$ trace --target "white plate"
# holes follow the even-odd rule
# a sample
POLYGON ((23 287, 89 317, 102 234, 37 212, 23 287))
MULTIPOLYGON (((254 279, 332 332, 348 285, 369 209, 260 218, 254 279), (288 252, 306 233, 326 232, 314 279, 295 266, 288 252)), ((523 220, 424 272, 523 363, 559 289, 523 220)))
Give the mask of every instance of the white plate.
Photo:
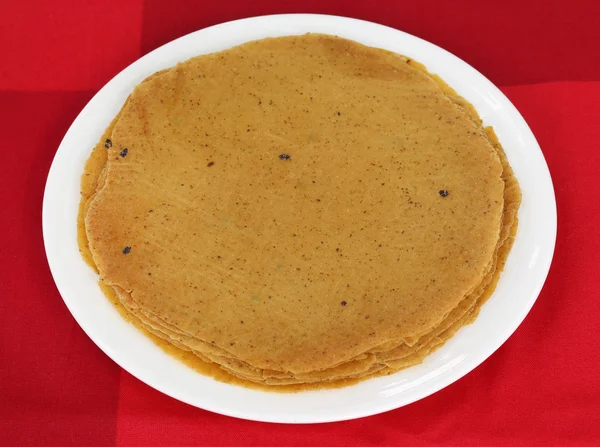
POLYGON ((397 30, 369 22, 333 16, 300 14, 258 17, 226 23, 195 32, 169 43, 143 57, 118 74, 88 103, 67 132, 57 152, 48 176, 43 205, 43 234, 48 261, 56 284, 67 306, 81 327, 102 350, 128 372, 159 391, 189 404, 218 413, 253 420, 292 423, 309 423, 344 420, 375 414, 403 406, 436 392, 473 370, 505 342, 523 320, 539 294, 548 272, 553 253, 556 234, 556 210, 552 182, 544 157, 529 127, 514 106, 489 80, 463 61, 435 45, 397 30), (89 153, 132 89, 150 74, 197 55, 226 49, 245 42, 270 36, 301 34, 315 32, 332 34, 406 55, 426 65, 431 72, 436 73, 473 104, 487 125, 493 125, 507 154, 523 192, 518 235, 497 289, 473 324, 463 328, 450 341, 419 365, 389 376, 369 380, 347 388, 291 394, 267 393, 221 383, 197 373, 165 354, 148 339, 121 318, 99 289, 96 275, 83 261, 78 251, 76 224, 79 200, 79 180, 89 153))

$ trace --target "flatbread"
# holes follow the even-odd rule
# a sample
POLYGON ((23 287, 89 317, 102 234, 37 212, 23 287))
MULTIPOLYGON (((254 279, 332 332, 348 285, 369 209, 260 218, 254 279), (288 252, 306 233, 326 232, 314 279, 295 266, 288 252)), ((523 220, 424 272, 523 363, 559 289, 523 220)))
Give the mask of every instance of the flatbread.
POLYGON ((311 35, 260 40, 220 53, 196 58, 153 76, 137 87, 107 131, 113 147, 97 146, 90 157, 98 167, 104 153, 105 168, 82 183, 83 228, 103 283, 113 288, 130 313, 151 332, 244 379, 276 385, 361 377, 418 363, 471 317, 497 272, 498 254, 508 239, 520 201, 520 191, 501 147, 484 131, 476 114, 454 95, 448 96, 432 77, 403 57, 332 36, 311 35))

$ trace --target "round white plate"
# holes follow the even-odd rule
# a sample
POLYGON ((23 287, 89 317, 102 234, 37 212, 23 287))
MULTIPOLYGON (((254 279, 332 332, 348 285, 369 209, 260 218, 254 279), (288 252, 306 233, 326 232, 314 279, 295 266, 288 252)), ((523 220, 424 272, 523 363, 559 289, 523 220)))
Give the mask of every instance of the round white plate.
POLYGON ((332 16, 302 14, 258 17, 225 23, 195 32, 171 42, 144 56, 117 75, 84 108, 66 134, 57 152, 48 176, 43 205, 43 233, 48 262, 58 289, 71 313, 90 338, 112 359, 131 374, 159 391, 189 404, 218 413, 253 420, 290 423, 311 423, 344 420, 375 414, 403 406, 436 392, 473 370, 505 342, 523 320, 539 294, 548 272, 553 253, 556 234, 556 209, 552 182, 545 160, 533 134, 515 107, 489 80, 459 58, 428 42, 394 29, 365 21, 332 16), (78 251, 76 222, 78 213, 80 176, 89 153, 134 87, 152 73, 197 55, 223 50, 248 41, 274 36, 301 34, 309 32, 329 33, 406 55, 424 64, 430 71, 439 75, 475 106, 486 125, 493 125, 513 167, 523 193, 518 235, 497 288, 474 323, 461 329, 450 341, 419 365, 386 377, 371 379, 347 388, 291 394, 269 393, 221 383, 197 373, 167 355, 133 327, 124 321, 104 296, 97 285, 97 275, 85 264, 78 251))

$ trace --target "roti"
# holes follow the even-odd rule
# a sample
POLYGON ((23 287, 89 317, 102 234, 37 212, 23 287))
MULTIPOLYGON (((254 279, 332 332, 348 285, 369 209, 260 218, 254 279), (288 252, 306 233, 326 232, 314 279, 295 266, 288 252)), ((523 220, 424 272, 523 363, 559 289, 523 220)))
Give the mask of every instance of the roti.
POLYGON ((136 88, 91 155, 82 184, 82 218, 79 225, 103 284, 111 288, 140 326, 245 380, 275 385, 339 380, 388 373, 418 362, 472 318, 496 281, 509 250, 521 191, 499 144, 482 126, 473 109, 417 64, 401 56, 331 36, 309 35, 259 40, 212 55, 200 56, 151 77, 136 88))

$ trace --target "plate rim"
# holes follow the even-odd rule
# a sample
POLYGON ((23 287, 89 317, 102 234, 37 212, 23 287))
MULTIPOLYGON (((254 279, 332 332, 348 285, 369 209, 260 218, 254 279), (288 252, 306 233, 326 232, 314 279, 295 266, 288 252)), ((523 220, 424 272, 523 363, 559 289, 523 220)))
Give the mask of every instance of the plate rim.
MULTIPOLYGON (((257 421, 285 423, 317 423, 347 420, 377 414, 407 405, 430 395, 458 380, 481 364, 501 346, 505 343, 523 321, 536 301, 547 278, 552 261, 556 244, 557 224, 556 203, 552 178, 542 151, 527 123, 513 104, 496 86, 477 70, 453 54, 434 44, 405 32, 373 22, 347 17, 332 15, 299 13, 266 15, 246 18, 221 23, 186 34, 159 47, 136 60, 121 71, 103 86, 92 98, 77 116, 66 133, 57 150, 50 168, 44 191, 42 210, 42 228, 46 255, 52 276, 61 297, 78 324, 91 340, 109 357, 122 368, 149 386, 171 397, 191 405, 217 413, 239 418, 257 421), (55 256, 55 247, 50 243, 51 227, 51 211, 49 206, 59 158, 61 151, 72 131, 85 116, 87 111, 101 98, 108 87, 119 82, 127 73, 148 62, 153 65, 156 58, 168 48, 202 33, 212 32, 229 27, 244 27, 262 22, 278 20, 307 21, 323 20, 351 25, 374 27, 413 39, 456 60, 479 77, 509 108, 509 112, 517 118, 518 123, 528 135, 534 147, 530 149, 539 151, 541 167, 544 172, 549 202, 550 221, 545 223, 549 226, 551 236, 548 242, 547 253, 540 267, 543 272, 537 279, 532 296, 520 312, 488 348, 485 354, 467 362, 458 373, 445 375, 436 385, 420 393, 416 398, 406 399, 400 403, 392 399, 374 409, 363 411, 356 409, 340 413, 331 417, 300 417, 292 415, 282 415, 273 410, 271 416, 247 414, 233 409, 200 404, 187 396, 178 393, 153 379, 149 379, 139 368, 125 362, 115 354, 114 348, 108 345, 91 330, 70 299, 65 298, 55 256)), ((257 391, 262 394, 271 395, 275 393, 257 391)), ((305 396, 314 392, 303 392, 305 396)))

